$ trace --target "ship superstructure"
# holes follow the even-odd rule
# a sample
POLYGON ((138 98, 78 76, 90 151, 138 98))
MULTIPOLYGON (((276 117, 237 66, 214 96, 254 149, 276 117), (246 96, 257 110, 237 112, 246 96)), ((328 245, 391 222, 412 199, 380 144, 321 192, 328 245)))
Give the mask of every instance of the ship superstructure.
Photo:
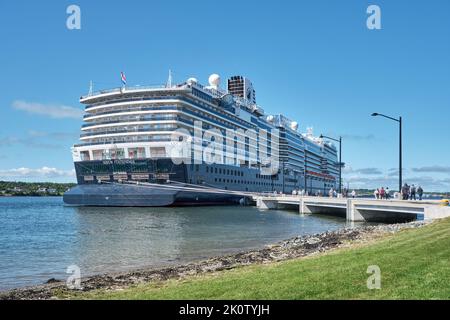
POLYGON ((336 188, 338 165, 336 149, 332 144, 314 136, 311 130, 304 134, 298 132, 298 123, 282 115, 266 115, 264 111, 256 102, 256 95, 251 81, 244 77, 234 76, 227 80, 227 90, 220 89, 220 77, 214 74, 209 77, 209 86, 203 86, 194 77, 178 84, 172 84, 171 78, 165 86, 149 87, 123 87, 89 94, 80 98, 80 102, 86 106, 80 144, 73 146, 72 151, 78 185, 64 195, 64 201, 68 204, 130 206, 153 206, 195 204, 229 203, 240 199, 238 195, 216 190, 251 192, 279 192, 290 193, 294 190, 305 190, 309 193, 326 192, 331 188, 336 188))

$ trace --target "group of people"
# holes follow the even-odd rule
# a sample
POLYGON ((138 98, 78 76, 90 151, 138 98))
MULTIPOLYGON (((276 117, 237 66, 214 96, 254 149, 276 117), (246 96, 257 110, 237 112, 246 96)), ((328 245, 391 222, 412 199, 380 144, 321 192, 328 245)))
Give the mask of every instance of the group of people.
POLYGON ((413 183, 410 187, 407 183, 405 183, 402 188, 401 191, 402 200, 417 200, 416 196, 417 194, 418 199, 421 200, 422 200, 423 194, 423 188, 420 186, 417 187, 417 189, 413 183))
POLYGON ((333 188, 331 188, 328 193, 329 197, 339 197, 348 198, 349 196, 353 198, 356 198, 357 195, 355 190, 352 190, 351 194, 347 188, 345 188, 343 189, 341 194, 337 194, 339 193, 333 188))
POLYGON ((384 188, 385 187, 383 187, 376 189, 374 192, 374 197, 377 199, 383 199, 387 200, 391 198, 390 192, 388 187, 384 188))
MULTIPOLYGON (((393 198, 400 198, 400 196, 402 200, 417 200, 417 198, 422 201, 423 193, 423 188, 420 186, 417 187, 417 189, 413 183, 410 187, 407 183, 405 183, 401 190, 400 194, 396 193, 393 198)), ((383 199, 387 200, 391 198, 391 195, 388 187, 384 188, 385 187, 377 188, 374 192, 374 197, 377 199, 383 199)))
POLYGON ((347 198, 350 196, 350 197, 355 198, 356 198, 357 195, 355 190, 352 190, 351 194, 350 192, 349 194, 349 189, 345 188, 342 191, 342 197, 347 198))
MULTIPOLYGON (((350 193, 348 189, 344 188, 342 192, 342 194, 339 194, 337 190, 333 188, 329 188, 331 189, 328 191, 328 195, 330 198, 337 197, 343 197, 347 198, 349 197, 356 198, 357 194, 355 190, 354 190, 350 193)), ((295 195, 306 196, 310 195, 308 191, 295 189, 292 191, 292 195, 295 195)), ((319 190, 312 194, 313 195, 319 197, 320 197, 324 196, 321 190, 319 190)), ((275 193, 276 195, 276 190, 275 193)))
MULTIPOLYGON (((422 200, 423 194, 424 193, 423 189, 420 185, 416 188, 414 184, 410 186, 406 183, 405 183, 400 193, 394 193, 394 198, 400 198, 403 200, 422 200)), ((330 188, 327 195, 331 198, 335 197, 354 198, 358 197, 355 190, 350 191, 346 188, 342 189, 342 194, 338 194, 335 188, 330 188)), ((374 192, 375 199, 382 199, 387 200, 391 199, 391 195, 390 191, 388 187, 380 187, 382 188, 377 188, 374 192)), ((296 189, 292 191, 292 195, 309 196, 308 191, 296 189)), ((314 195, 319 197, 323 196, 320 190, 314 193, 314 195)), ((274 193, 277 194, 276 190, 274 193)))

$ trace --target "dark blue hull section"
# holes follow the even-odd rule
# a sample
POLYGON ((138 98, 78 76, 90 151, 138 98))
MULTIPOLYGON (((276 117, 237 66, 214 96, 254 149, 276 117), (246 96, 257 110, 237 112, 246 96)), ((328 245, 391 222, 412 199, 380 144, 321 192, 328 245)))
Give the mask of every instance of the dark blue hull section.
POLYGON ((326 194, 330 187, 335 187, 335 181, 328 181, 310 177, 306 180, 297 173, 280 171, 270 176, 261 174, 259 169, 244 166, 240 167, 221 164, 174 164, 171 159, 142 159, 104 160, 75 162, 75 167, 78 185, 64 194, 64 202, 71 205, 100 206, 167 206, 186 205, 233 204, 238 203, 244 196, 227 194, 226 190, 245 193, 250 192, 277 192, 290 193, 294 190, 307 189, 310 194, 320 191, 322 194, 326 194), (172 185, 185 185, 191 188, 198 188, 198 192, 194 190, 182 190, 169 187, 172 185), (205 186, 225 191, 223 192, 200 192, 205 186), (131 184, 137 182, 142 183, 141 185, 131 184))
POLYGON ((88 206, 105 206, 128 207, 154 207, 171 206, 202 205, 233 204, 237 204, 243 196, 203 192, 171 190, 161 186, 162 187, 122 184, 86 184, 82 185, 78 185, 66 192, 63 197, 64 202, 69 205, 88 206))

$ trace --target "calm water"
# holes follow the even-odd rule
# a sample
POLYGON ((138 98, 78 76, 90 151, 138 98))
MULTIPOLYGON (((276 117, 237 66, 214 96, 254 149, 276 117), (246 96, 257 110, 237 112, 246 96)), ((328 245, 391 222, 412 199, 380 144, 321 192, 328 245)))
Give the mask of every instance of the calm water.
POLYGON ((259 247, 298 235, 317 233, 343 227, 346 223, 345 219, 323 216, 300 216, 294 212, 284 211, 261 211, 253 207, 204 207, 182 208, 89 208, 64 206, 61 198, 16 198, 0 198, 0 290, 43 283, 50 278, 67 279, 66 269, 70 265, 78 265, 81 269, 82 276, 113 271, 119 271, 146 266, 158 266, 191 261, 208 257, 259 247))

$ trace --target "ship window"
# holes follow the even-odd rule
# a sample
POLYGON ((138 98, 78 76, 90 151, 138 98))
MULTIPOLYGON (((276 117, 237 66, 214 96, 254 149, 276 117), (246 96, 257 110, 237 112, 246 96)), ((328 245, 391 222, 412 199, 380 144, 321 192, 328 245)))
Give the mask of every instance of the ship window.
POLYGON ((109 151, 111 159, 123 159, 125 156, 124 149, 110 149, 109 151))
POLYGON ((150 148, 151 157, 166 157, 166 151, 164 147, 157 147, 153 148, 150 148))
POLYGON ((104 154, 103 150, 93 150, 93 160, 102 160, 103 158, 103 152, 104 154))
POLYGON ((210 167, 206 166, 206 173, 209 173, 209 168, 210 167))
POLYGON ((216 166, 215 171, 216 175, 218 172, 218 168, 216 166))
POLYGON ((129 148, 128 151, 128 157, 131 159, 145 158, 146 157, 145 152, 145 148, 129 148))
POLYGON ((90 159, 89 151, 82 151, 80 152, 81 160, 84 161, 89 161, 90 159))

